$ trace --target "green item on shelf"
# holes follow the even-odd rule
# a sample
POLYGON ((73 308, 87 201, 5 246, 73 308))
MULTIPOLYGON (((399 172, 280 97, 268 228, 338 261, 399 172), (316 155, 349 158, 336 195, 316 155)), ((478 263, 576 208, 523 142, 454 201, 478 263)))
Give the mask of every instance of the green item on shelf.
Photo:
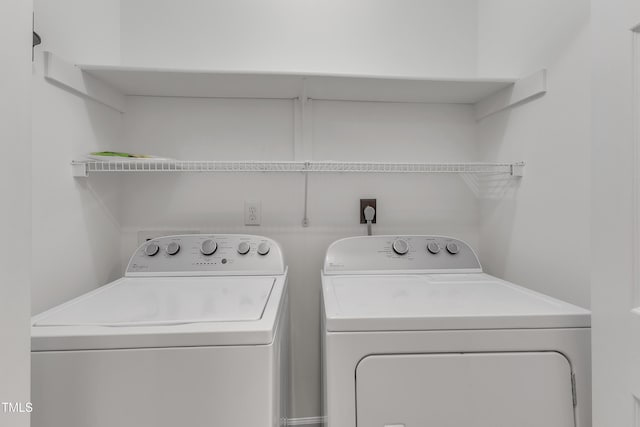
POLYGON ((105 151, 101 152, 93 152, 89 154, 96 156, 113 157, 135 158, 150 158, 153 156, 145 155, 128 153, 120 152, 105 151))

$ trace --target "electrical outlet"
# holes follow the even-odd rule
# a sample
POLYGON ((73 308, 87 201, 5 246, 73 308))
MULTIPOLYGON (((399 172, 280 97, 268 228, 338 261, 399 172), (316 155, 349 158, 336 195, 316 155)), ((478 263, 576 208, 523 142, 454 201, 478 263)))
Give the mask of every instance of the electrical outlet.
POLYGON ((377 207, 376 203, 377 199, 360 199, 360 224, 366 224, 367 222, 365 219, 364 213, 364 209, 368 206, 370 206, 374 208, 376 212, 375 213, 373 218, 372 223, 375 224, 377 219, 377 207))
POLYGON ((261 225, 261 201, 245 201, 244 208, 244 221, 245 225, 261 225))
POLYGON ((138 244, 140 245, 146 242, 155 238, 166 236, 176 235, 197 234, 201 233, 199 231, 191 230, 164 230, 160 231, 150 230, 142 230, 137 233, 138 244))

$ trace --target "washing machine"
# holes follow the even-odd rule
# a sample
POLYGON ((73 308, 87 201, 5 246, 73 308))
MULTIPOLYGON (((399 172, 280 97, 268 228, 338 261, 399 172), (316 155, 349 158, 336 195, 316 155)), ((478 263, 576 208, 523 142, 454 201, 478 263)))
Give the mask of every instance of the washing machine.
POLYGON ((590 342, 590 311, 483 273, 477 256, 469 245, 457 239, 438 236, 368 236, 338 240, 328 248, 322 274, 322 302, 324 406, 328 427, 587 427, 591 427, 590 342))
POLYGON ((263 237, 244 235, 182 235, 163 237, 146 242, 135 251, 122 278, 32 318, 32 426, 37 427, 155 427, 197 426, 272 427, 285 425, 288 408, 289 317, 287 291, 287 273, 281 249, 275 241, 263 237))

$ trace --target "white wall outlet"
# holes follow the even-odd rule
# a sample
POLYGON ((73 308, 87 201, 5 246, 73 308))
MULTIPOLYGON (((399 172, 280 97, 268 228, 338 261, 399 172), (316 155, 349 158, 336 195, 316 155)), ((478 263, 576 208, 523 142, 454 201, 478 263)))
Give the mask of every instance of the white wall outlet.
POLYGON ((245 201, 244 208, 244 221, 245 225, 261 225, 261 201, 245 201))

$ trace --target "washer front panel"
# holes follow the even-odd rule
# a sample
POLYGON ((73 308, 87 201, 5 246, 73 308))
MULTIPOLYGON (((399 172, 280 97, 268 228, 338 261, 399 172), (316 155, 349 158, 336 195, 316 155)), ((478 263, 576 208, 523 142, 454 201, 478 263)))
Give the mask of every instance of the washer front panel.
POLYGON ((481 272, 482 268, 477 256, 471 247, 463 241, 449 237, 437 236, 409 236, 382 235, 378 236, 363 236, 343 239, 335 242, 328 248, 324 264, 324 274, 328 275, 343 274, 387 274, 410 273, 464 273, 481 272))

